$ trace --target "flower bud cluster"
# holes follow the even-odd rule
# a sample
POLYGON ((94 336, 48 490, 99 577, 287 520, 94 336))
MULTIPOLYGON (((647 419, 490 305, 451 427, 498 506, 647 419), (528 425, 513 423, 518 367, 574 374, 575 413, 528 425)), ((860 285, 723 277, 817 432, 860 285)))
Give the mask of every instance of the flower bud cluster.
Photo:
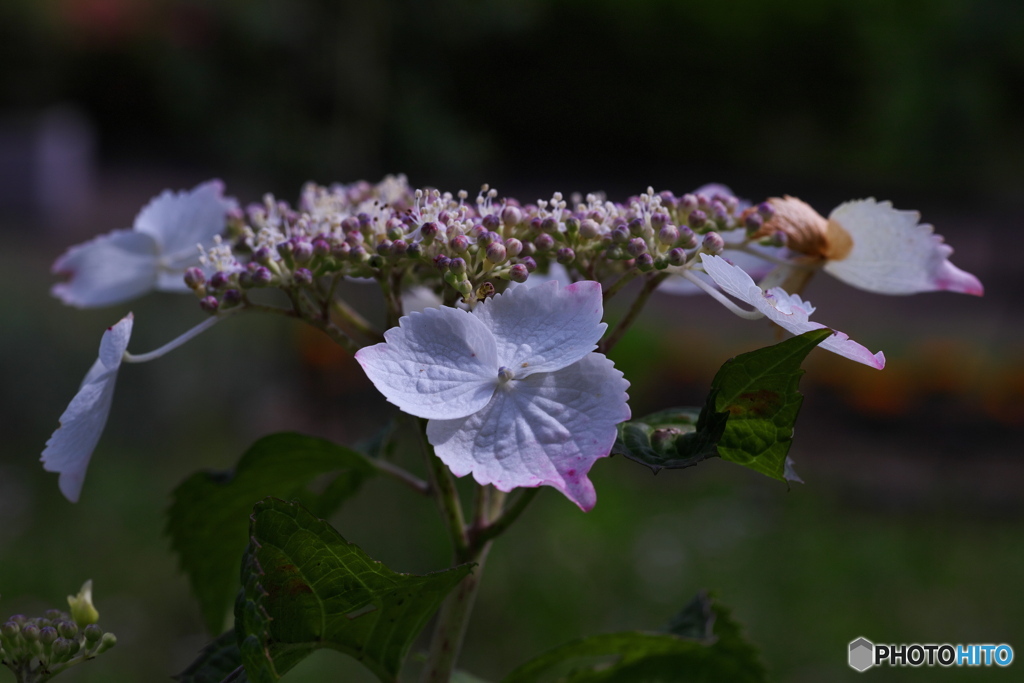
POLYGON ((52 676, 70 667, 93 658, 113 647, 117 640, 113 633, 105 632, 95 623, 85 625, 78 623, 69 612, 50 609, 42 617, 30 618, 23 615, 13 615, 0 624, 0 661, 15 673, 19 681, 48 680, 52 676))
POLYGON ((584 277, 598 279, 636 267, 645 271, 685 264, 701 253, 720 253, 723 242, 718 233, 745 227, 737 198, 727 195, 654 193, 653 188, 618 205, 597 194, 572 198, 573 209, 561 193, 529 205, 510 198, 499 199, 496 191, 485 185, 473 202, 464 190, 454 195, 433 189, 411 189, 404 176, 389 176, 376 186, 365 182, 327 187, 306 184, 297 208, 270 196, 229 217, 228 233, 202 254, 201 266, 187 270, 184 282, 199 296, 203 309, 212 313, 244 303, 249 290, 267 287, 331 291, 330 278, 358 277, 429 286, 437 292, 448 286, 467 301, 483 298, 509 281, 524 282, 535 269, 545 273, 552 263, 559 263, 584 277))

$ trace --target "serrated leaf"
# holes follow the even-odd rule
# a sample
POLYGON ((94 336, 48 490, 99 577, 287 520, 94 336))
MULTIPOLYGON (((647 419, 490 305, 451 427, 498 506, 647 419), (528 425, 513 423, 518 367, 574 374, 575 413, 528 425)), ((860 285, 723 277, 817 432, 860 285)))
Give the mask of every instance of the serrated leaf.
POLYGON ((724 432, 718 442, 718 455, 724 459, 740 464, 779 480, 785 480, 787 454, 791 444, 795 423, 803 398, 797 388, 804 371, 799 367, 812 349, 832 334, 830 329, 811 331, 771 346, 737 356, 724 363, 712 382, 715 411, 729 414, 724 432))
POLYGON ((233 471, 210 471, 193 474, 174 490, 166 530, 199 603, 209 633, 218 633, 223 627, 225 617, 238 588, 237 580, 241 557, 248 542, 249 514, 254 503, 268 496, 300 499, 321 516, 327 516, 356 492, 365 479, 375 474, 375 468, 362 454, 322 439, 293 433, 281 433, 261 438, 247 450, 233 471), (309 483, 326 474, 337 474, 319 494, 309 491, 309 483))
MULTIPOLYGON (((714 638, 711 642, 684 637, 673 633, 629 632, 600 635, 574 641, 546 653, 515 670, 502 683, 629 683, 637 681, 657 681, 687 683, 765 683, 765 672, 754 648, 744 641, 726 609, 713 602, 711 620, 714 624, 714 638)), ((693 602, 685 608, 693 610, 693 602)))
POLYGON ((619 454, 649 467, 656 473, 663 469, 677 469, 693 466, 706 459, 717 455, 716 445, 726 426, 728 414, 717 413, 706 406, 704 409, 688 408, 672 408, 649 415, 639 420, 620 423, 618 437, 612 449, 612 454, 619 454))
POLYGON ((701 591, 679 612, 670 620, 664 631, 677 636, 699 640, 709 640, 713 638, 715 614, 713 607, 713 602, 706 592, 701 591))
POLYGON ((316 518, 300 505, 270 498, 257 503, 250 517, 250 543, 244 557, 241 576, 242 586, 235 607, 236 630, 245 670, 253 683, 273 682, 318 648, 331 648, 355 657, 384 681, 394 681, 413 640, 450 591, 471 572, 472 564, 420 576, 396 573, 351 544, 323 520, 316 518))
POLYGON ((179 683, 221 683, 228 680, 238 683, 247 683, 247 679, 242 668, 241 657, 234 629, 224 633, 204 648, 194 662, 181 673, 172 678, 179 683))

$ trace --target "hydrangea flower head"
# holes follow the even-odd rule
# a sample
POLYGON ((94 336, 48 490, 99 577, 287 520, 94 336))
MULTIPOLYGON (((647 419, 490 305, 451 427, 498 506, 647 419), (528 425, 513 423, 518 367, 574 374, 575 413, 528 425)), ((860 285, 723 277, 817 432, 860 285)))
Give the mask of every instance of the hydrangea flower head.
MULTIPOLYGON (((826 327, 809 319, 816 309, 808 302, 777 287, 764 292, 745 271, 720 257, 702 254, 701 258, 705 271, 723 291, 752 306, 766 317, 794 335, 826 327)), ((873 353, 841 332, 836 332, 818 346, 855 361, 880 369, 885 365, 884 353, 873 353)))
POLYGON ((83 308, 104 306, 129 300, 155 289, 166 291, 189 291, 182 280, 185 269, 199 263, 199 244, 210 245, 216 235, 224 230, 228 213, 238 207, 234 199, 223 197, 223 183, 214 180, 206 182, 187 192, 174 193, 168 190, 149 202, 138 214, 131 230, 117 230, 71 248, 54 263, 53 272, 71 274, 68 281, 54 285, 51 292, 67 304, 83 308))
POLYGON ((78 501, 91 455, 99 440, 109 416, 117 374, 129 342, 133 325, 133 316, 130 314, 105 331, 100 344, 99 357, 87 374, 74 398, 59 419, 60 425, 48 441, 41 457, 45 471, 60 473, 59 486, 61 491, 70 502, 78 501))
POLYGON ((562 288, 555 280, 536 287, 516 287, 482 302, 472 312, 448 307, 430 309, 401 318, 399 326, 385 332, 386 342, 363 348, 355 355, 371 380, 389 401, 407 413, 429 419, 426 433, 437 455, 457 477, 472 473, 476 481, 506 491, 519 487, 553 486, 586 511, 596 503, 596 492, 587 475, 595 460, 608 455, 616 437, 616 424, 630 418, 626 391, 628 383, 607 357, 593 351, 604 330, 601 286, 595 282, 579 282, 562 288))

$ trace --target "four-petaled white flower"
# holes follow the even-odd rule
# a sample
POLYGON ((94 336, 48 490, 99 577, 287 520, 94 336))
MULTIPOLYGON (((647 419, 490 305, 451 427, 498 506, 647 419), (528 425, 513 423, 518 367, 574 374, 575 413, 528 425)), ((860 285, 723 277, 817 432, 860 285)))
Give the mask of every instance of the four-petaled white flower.
POLYGON ((48 441, 41 457, 45 471, 60 473, 59 488, 69 501, 78 502, 87 467, 107 421, 111 406, 116 378, 132 332, 133 316, 129 314, 124 318, 105 331, 100 344, 99 357, 87 374, 74 398, 59 419, 60 425, 48 441))
POLYGON ((597 494, 587 475, 596 459, 608 456, 616 437, 616 424, 629 419, 627 382, 609 359, 593 350, 604 331, 601 284, 587 280, 562 288, 554 281, 532 288, 516 287, 479 304, 472 312, 449 307, 430 309, 401 318, 399 326, 385 332, 386 342, 363 348, 355 355, 371 380, 390 402, 409 414, 428 419, 427 435, 437 455, 457 477, 472 473, 478 484, 492 484, 500 490, 545 485, 555 487, 586 512, 594 506, 597 494))
MULTIPOLYGON (((701 259, 705 271, 723 291, 749 304, 766 317, 793 334, 798 334, 827 327, 808 319, 815 309, 810 303, 777 287, 763 291, 745 271, 720 257, 702 254, 701 259)), ((885 365, 884 353, 873 353, 841 332, 836 332, 821 343, 820 347, 855 361, 880 369, 885 365)))
POLYGON ((53 286, 52 293, 67 304, 82 308, 104 306, 130 300, 154 289, 166 291, 188 291, 183 281, 184 271, 189 267, 199 265, 199 245, 211 245, 214 237, 224 230, 228 212, 238 207, 235 200, 223 196, 223 183, 215 180, 206 182, 187 192, 173 193, 169 189, 149 202, 138 214, 131 230, 116 230, 71 248, 56 261, 53 267, 53 272, 70 274, 70 280, 53 286))

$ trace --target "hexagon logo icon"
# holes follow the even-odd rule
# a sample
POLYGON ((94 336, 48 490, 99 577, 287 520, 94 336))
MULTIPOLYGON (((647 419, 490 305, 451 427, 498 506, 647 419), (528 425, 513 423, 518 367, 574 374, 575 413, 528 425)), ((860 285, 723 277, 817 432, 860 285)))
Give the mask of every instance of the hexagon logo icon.
POLYGON ((849 666, 861 673, 874 665, 873 657, 874 644, 863 637, 860 637, 849 644, 849 666))

